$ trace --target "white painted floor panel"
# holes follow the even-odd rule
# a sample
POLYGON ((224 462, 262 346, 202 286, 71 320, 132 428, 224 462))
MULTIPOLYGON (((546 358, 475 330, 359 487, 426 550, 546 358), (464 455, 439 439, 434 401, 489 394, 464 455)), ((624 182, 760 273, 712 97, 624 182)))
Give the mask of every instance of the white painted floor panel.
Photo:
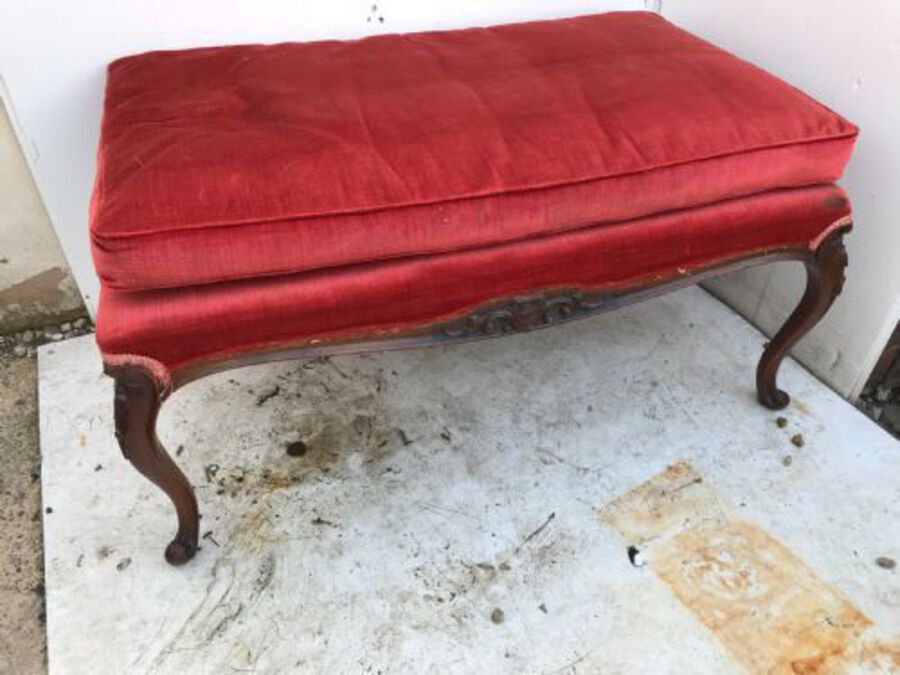
MULTIPOLYGON (((779 543, 791 579, 812 578, 809 594, 843 601, 859 627, 837 633, 826 614, 801 636, 838 640, 815 672, 900 672, 900 573, 874 564, 880 555, 900 560, 900 444, 792 362, 785 363, 780 383, 795 397, 784 429, 754 400, 753 373, 764 339, 751 326, 697 288, 624 310, 536 333, 461 346, 253 367, 206 378, 176 393, 165 405, 158 432, 197 488, 206 536, 196 559, 180 570, 166 565, 161 552, 174 530, 174 515, 166 498, 120 457, 112 429, 112 381, 104 377, 90 336, 42 348, 39 356, 49 663, 51 674, 92 673, 742 673, 757 668, 727 633, 746 617, 749 627, 779 625, 795 608, 770 587, 747 616, 726 622, 667 577, 665 539, 635 541, 605 520, 603 507, 679 462, 688 462, 734 518, 779 543), (307 455, 290 458, 284 448, 297 439, 309 444, 307 455), (630 543, 642 547, 634 567, 625 551, 630 543), (802 449, 789 440, 802 433, 802 449)), ((759 591, 752 562, 739 564, 733 579, 716 572, 706 594, 750 593, 759 591)), ((798 662, 816 655, 792 642, 798 662)))

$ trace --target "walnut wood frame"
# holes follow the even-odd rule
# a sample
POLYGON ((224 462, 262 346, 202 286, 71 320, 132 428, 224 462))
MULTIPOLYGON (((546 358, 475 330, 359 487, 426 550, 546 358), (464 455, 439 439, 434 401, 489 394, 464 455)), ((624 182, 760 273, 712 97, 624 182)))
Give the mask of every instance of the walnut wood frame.
POLYGON ((782 249, 755 254, 723 264, 680 274, 651 284, 610 293, 592 293, 575 289, 550 291, 492 303, 465 317, 385 339, 323 342, 249 354, 238 358, 204 363, 171 373, 171 382, 162 382, 153 370, 139 365, 106 366, 106 372, 115 378, 115 419, 116 435, 123 454, 138 470, 167 494, 175 507, 178 523, 177 533, 165 550, 166 561, 174 565, 183 564, 194 556, 198 548, 199 512, 194 492, 188 480, 168 454, 156 436, 156 418, 162 402, 175 390, 194 380, 214 372, 265 362, 331 355, 389 350, 468 341, 527 331, 609 311, 726 273, 769 262, 791 260, 804 262, 807 272, 806 290, 798 306, 765 349, 758 366, 756 381, 758 401, 769 409, 781 409, 788 405, 790 397, 776 386, 776 377, 780 364, 789 351, 825 314, 842 290, 847 257, 842 238, 852 227, 847 223, 825 236, 814 248, 802 247, 782 249))

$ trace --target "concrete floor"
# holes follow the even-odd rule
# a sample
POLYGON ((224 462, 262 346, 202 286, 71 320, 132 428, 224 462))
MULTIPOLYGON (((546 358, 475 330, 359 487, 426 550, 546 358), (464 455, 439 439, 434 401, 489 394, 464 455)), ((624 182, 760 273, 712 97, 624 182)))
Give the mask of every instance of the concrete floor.
POLYGON ((392 672, 597 673, 900 672, 900 578, 890 562, 900 557, 900 444, 791 361, 781 379, 795 401, 783 414, 765 411, 753 399, 752 381, 763 338, 745 322, 697 288, 625 310, 546 331, 465 346, 262 366, 209 377, 174 395, 162 412, 159 433, 196 485, 204 519, 202 550, 186 568, 169 569, 160 555, 173 527, 171 510, 158 491, 121 459, 112 434, 111 389, 89 336, 45 347, 39 352, 49 664, 51 673, 392 672), (285 450, 300 441, 308 450, 298 458, 285 450))
POLYGON ((0 453, 5 467, 0 474, 0 529, 3 535, 0 545, 0 628, 0 673, 42 673, 45 667, 43 555, 42 547, 37 410, 37 365, 35 357, 13 355, 11 350, 0 350, 0 453))

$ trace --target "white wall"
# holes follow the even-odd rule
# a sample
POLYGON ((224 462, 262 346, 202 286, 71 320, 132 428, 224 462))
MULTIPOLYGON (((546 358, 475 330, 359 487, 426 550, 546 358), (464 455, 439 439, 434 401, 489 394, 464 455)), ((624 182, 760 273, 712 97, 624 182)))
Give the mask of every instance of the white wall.
MULTIPOLYGON (((900 3, 895 0, 791 0, 662 0, 662 14, 674 22, 793 83, 861 126, 860 140, 842 184, 848 189, 855 208, 855 231, 846 239, 850 260, 844 292, 821 324, 794 351, 803 363, 842 394, 856 397, 900 317, 900 3)), ((732 276, 711 284, 711 288, 770 334, 779 326, 798 300, 805 278, 800 265, 783 263, 732 276)))
POLYGON ((17 130, 29 157, 46 205, 89 310, 95 310, 99 286, 90 259, 87 212, 95 165, 95 151, 98 138, 105 64, 117 57, 153 49, 251 42, 299 41, 326 38, 351 38, 373 33, 461 27, 565 16, 614 9, 644 9, 644 0, 533 0, 518 2, 503 0, 454 1, 438 0, 211 0, 80 0, 74 3, 51 0, 1 0, 0 5, 0 96, 8 98, 18 123, 17 130))

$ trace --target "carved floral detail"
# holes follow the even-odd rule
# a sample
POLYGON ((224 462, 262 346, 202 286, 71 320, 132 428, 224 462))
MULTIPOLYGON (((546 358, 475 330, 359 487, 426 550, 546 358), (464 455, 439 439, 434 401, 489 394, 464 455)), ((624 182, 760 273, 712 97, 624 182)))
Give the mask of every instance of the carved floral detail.
POLYGON ((841 295, 846 278, 846 269, 848 265, 848 256, 843 239, 843 231, 840 236, 832 236, 825 240, 816 252, 815 256, 820 265, 827 266, 834 270, 835 282, 835 296, 841 295))
POLYGON ((554 295, 514 299, 497 306, 477 312, 438 328, 436 332, 440 335, 450 338, 464 338, 482 336, 493 336, 528 331, 562 322, 600 309, 603 299, 589 297, 578 291, 568 291, 554 295))

